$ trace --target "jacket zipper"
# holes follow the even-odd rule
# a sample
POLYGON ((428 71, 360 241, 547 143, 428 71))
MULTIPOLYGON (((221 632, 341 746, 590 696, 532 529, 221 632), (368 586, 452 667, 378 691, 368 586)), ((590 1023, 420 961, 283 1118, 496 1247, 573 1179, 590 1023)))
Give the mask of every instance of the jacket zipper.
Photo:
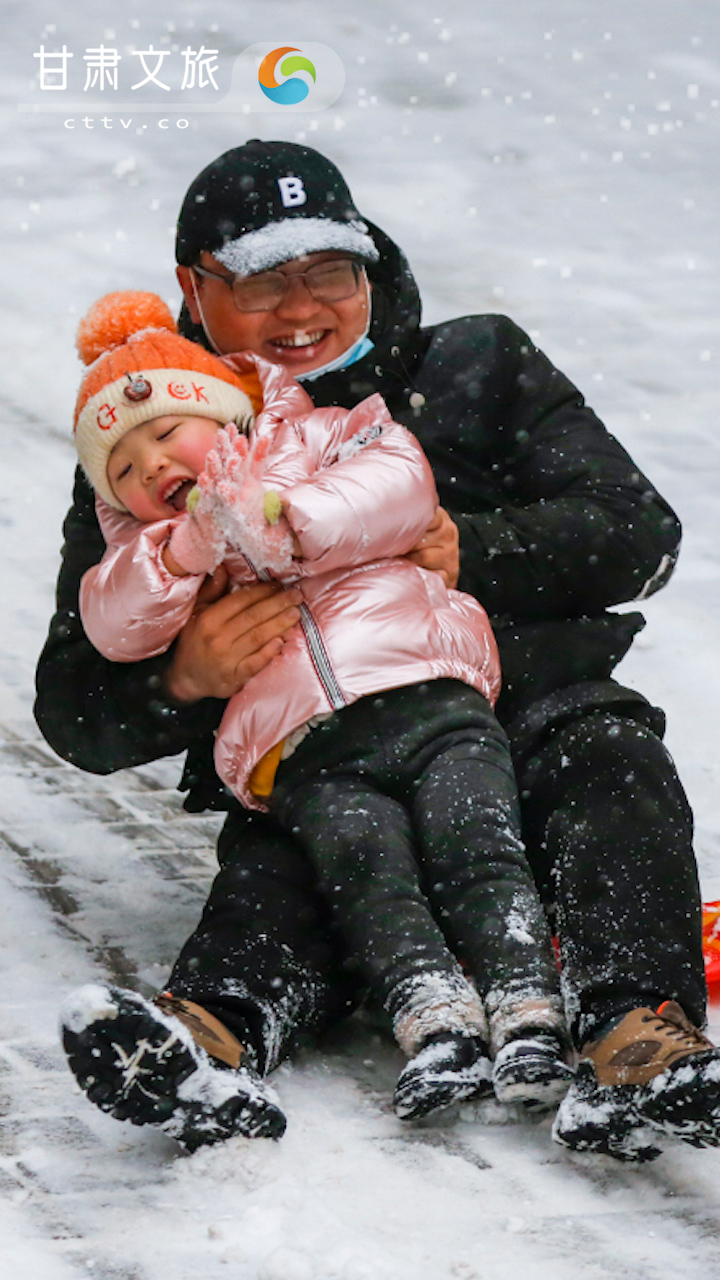
MULTIPOLYGON (((300 622, 314 668, 330 704, 334 710, 339 710, 347 704, 336 677, 319 629, 311 611, 304 601, 300 606, 300 622)), ((262 581, 271 581, 270 574, 263 570, 258 570, 246 555, 244 556, 252 572, 262 581)))
POLYGON ((347 705, 337 680, 318 627, 308 606, 303 602, 300 606, 301 624, 306 640, 310 656, 321 684, 333 710, 338 710, 347 705))

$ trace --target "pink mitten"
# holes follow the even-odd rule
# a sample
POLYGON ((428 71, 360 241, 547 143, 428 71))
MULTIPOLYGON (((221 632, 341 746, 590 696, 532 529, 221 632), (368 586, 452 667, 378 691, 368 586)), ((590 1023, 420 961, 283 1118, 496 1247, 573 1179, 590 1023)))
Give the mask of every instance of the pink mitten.
POLYGON ((169 548, 176 561, 190 574, 212 573, 224 558, 226 551, 226 541, 213 509, 213 503, 198 485, 188 495, 185 517, 173 531, 169 543, 169 548))
POLYGON ((225 537, 227 546, 239 550, 259 573, 283 574, 292 567, 293 533, 282 512, 279 495, 273 490, 267 489, 261 479, 269 446, 267 439, 254 440, 252 444, 231 424, 217 433, 215 448, 208 457, 205 471, 198 482, 202 495, 212 499, 213 511, 225 537))

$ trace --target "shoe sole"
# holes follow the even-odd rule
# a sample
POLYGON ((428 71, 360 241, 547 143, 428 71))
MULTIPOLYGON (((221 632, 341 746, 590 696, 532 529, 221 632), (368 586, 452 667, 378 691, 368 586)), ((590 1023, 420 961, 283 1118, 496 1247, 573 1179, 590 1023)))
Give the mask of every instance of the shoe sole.
POLYGON ((657 1144, 657 1135, 641 1118, 634 1105, 635 1090, 631 1087, 620 1086, 610 1089, 597 1085, 593 1072, 583 1074, 581 1069, 578 1078, 560 1105, 552 1130, 553 1140, 571 1150, 585 1153, 606 1155, 624 1163, 644 1163, 656 1159, 663 1151, 657 1144))
POLYGON ((430 1081, 420 1095, 414 1092, 412 1100, 405 1100, 403 1090, 396 1090, 393 1106, 396 1116, 403 1121, 418 1119, 462 1101, 479 1100, 492 1094, 492 1086, 489 1080, 481 1080, 467 1083, 438 1081, 434 1084, 430 1081))
POLYGON ((402 1120, 414 1120, 446 1108, 458 1102, 473 1099, 479 1099, 492 1093, 491 1068, 490 1059, 480 1053, 475 1060, 464 1065, 453 1063, 451 1056, 437 1058, 437 1046, 430 1044, 409 1062, 399 1077, 393 1100, 395 1114, 402 1120))
POLYGON ((516 1062, 508 1061, 507 1066, 493 1073, 493 1084, 496 1097, 502 1104, 523 1104, 529 1109, 538 1111, 552 1108, 558 1105, 566 1095, 575 1078, 575 1070, 558 1060, 549 1062, 546 1057, 533 1058, 526 1054, 516 1062))
POLYGON ((573 1074, 566 1077, 558 1077, 534 1082, 518 1081, 513 1083, 496 1085, 495 1094, 498 1101, 504 1104, 522 1105, 534 1111, 549 1110, 559 1105, 568 1092, 573 1080, 573 1074))
POLYGON ((626 1162, 640 1162, 655 1159, 663 1149, 656 1145, 660 1136, 681 1140, 695 1147, 720 1147, 720 1061, 715 1050, 695 1056, 692 1064, 683 1060, 645 1085, 602 1086, 597 1083, 592 1067, 588 1064, 580 1068, 576 1084, 560 1107, 553 1130, 554 1140, 574 1150, 605 1154, 626 1162))
POLYGON ((645 1085, 635 1088, 634 1104, 636 1111, 653 1129, 697 1147, 709 1147, 720 1146, 720 1059, 715 1049, 693 1055, 693 1062, 681 1061, 645 1085))
POLYGON ((190 1150, 240 1134, 249 1137, 281 1137, 287 1123, 281 1111, 265 1094, 266 1087, 245 1068, 235 1071, 214 1064, 177 1019, 165 1015, 141 996, 112 987, 96 986, 82 989, 68 1000, 61 1023, 62 1039, 71 1070, 91 1102, 118 1120, 160 1128, 190 1150))

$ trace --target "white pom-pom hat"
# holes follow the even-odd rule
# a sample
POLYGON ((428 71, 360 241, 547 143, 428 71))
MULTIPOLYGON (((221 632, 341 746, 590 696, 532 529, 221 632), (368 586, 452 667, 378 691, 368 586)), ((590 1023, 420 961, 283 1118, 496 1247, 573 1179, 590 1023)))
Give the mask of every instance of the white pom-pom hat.
POLYGON ((78 327, 77 348, 84 363, 89 366, 81 385, 75 409, 74 432, 80 462, 95 491, 114 508, 124 510, 107 481, 107 462, 117 442, 130 430, 148 420, 172 414, 203 417, 247 427, 262 406, 261 388, 255 375, 240 378, 211 353, 178 334, 173 316, 163 301, 152 293, 127 291, 108 294, 95 303, 78 327))

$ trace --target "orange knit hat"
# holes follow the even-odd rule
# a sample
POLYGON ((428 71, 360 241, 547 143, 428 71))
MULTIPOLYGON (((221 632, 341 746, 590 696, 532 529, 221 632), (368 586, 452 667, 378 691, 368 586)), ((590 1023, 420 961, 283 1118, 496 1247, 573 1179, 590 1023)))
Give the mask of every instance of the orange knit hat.
POLYGON ((116 444, 129 430, 150 419, 171 414, 206 417, 247 427, 263 405, 259 381, 255 375, 239 377, 205 349, 179 335, 172 314, 161 298, 151 293, 127 291, 108 294, 94 304, 78 327, 77 348, 83 363, 89 366, 80 388, 75 411, 74 430, 79 459, 95 491, 112 506, 123 511, 107 480, 107 462, 116 444))

